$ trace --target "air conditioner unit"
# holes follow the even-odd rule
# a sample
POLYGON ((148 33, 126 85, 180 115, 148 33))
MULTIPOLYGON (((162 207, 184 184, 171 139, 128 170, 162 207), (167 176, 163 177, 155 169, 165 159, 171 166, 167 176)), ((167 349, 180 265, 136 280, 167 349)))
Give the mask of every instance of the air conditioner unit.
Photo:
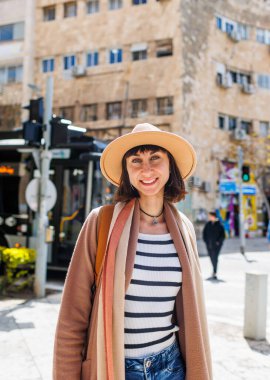
POLYGON ((242 91, 247 94, 253 94, 255 92, 255 88, 254 85, 253 85, 249 83, 244 83, 242 86, 242 91))
POLYGON ((231 40, 235 42, 239 42, 241 39, 241 33, 240 35, 239 31, 235 30, 231 30, 231 31, 227 33, 231 40))
POLYGON ((217 75, 217 83, 220 87, 224 88, 228 88, 232 87, 232 83, 233 84, 231 75, 228 71, 227 73, 217 75))
POLYGON ((236 128, 233 132, 233 137, 237 140, 244 140, 246 138, 247 134, 245 130, 241 128, 236 128))
POLYGON ((86 75, 86 70, 85 66, 81 65, 77 65, 72 68, 72 75, 75 77, 81 77, 86 75))
POLYGON ((202 191, 209 192, 211 191, 211 186, 210 182, 204 181, 203 181, 200 188, 202 191))
POLYGON ((192 187, 200 187, 202 183, 201 178, 197 176, 192 176, 190 179, 190 183, 192 187))

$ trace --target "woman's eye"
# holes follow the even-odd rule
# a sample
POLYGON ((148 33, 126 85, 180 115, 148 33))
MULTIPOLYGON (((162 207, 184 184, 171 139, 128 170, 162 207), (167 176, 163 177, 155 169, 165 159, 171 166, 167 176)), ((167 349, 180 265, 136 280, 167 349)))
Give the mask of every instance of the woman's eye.
POLYGON ((134 163, 140 163, 140 159, 138 158, 134 158, 134 160, 133 158, 131 162, 134 163))
POLYGON ((158 160, 160 157, 157 155, 153 155, 151 158, 151 160, 158 160))

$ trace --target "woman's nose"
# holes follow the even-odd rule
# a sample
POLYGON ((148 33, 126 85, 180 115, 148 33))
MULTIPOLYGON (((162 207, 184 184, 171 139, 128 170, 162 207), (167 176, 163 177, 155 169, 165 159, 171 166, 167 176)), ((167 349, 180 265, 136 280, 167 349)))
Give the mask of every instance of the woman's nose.
POLYGON ((142 169, 144 172, 150 171, 152 169, 151 164, 150 162, 146 161, 147 162, 143 162, 142 169))

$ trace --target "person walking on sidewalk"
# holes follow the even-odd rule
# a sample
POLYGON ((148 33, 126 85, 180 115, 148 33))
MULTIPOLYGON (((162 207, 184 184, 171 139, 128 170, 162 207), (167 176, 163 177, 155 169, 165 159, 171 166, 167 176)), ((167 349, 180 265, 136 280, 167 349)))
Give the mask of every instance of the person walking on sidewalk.
POLYGON ((209 212, 208 216, 209 220, 204 227, 203 232, 203 239, 206 245, 208 254, 210 258, 213 267, 213 271, 212 278, 217 280, 217 271, 219 254, 221 250, 225 237, 225 230, 223 226, 217 218, 215 210, 214 212, 209 212))
POLYGON ((194 172, 196 164, 196 154, 191 144, 178 135, 163 131, 148 123, 136 125, 132 132, 115 139, 105 149, 101 157, 101 170, 106 179, 118 187, 114 207, 107 205, 91 211, 80 232, 68 271, 64 288, 55 338, 53 380, 212 380, 211 358, 200 267, 193 225, 185 215, 177 210, 173 203, 181 201, 186 193, 183 179, 187 179, 194 172), (113 216, 102 221, 102 215, 110 208, 113 216), (100 233, 107 222, 109 227, 107 235, 100 233), (104 255, 100 257, 101 247, 104 247, 104 255), (97 271, 97 262, 101 269, 97 271))

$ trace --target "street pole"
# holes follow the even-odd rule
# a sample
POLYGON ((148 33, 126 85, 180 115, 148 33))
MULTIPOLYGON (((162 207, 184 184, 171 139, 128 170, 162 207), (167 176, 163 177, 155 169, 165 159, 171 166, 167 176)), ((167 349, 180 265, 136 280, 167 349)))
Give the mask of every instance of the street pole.
POLYGON ((238 146, 238 161, 239 181, 239 221, 240 241, 240 251, 245 257, 245 231, 244 220, 243 199, 242 178, 241 172, 242 174, 243 158, 243 152, 242 147, 238 146))
POLYGON ((49 173, 51 158, 51 151, 48 149, 50 141, 50 120, 52 115, 53 93, 53 78, 48 76, 46 83, 45 111, 44 118, 45 129, 44 137, 45 141, 44 148, 40 154, 40 172, 39 203, 38 223, 37 234, 37 255, 35 269, 35 273, 34 290, 36 297, 45 297, 47 264, 48 246, 45 240, 46 238, 46 230, 48 226, 47 207, 47 193, 49 177, 49 173))

